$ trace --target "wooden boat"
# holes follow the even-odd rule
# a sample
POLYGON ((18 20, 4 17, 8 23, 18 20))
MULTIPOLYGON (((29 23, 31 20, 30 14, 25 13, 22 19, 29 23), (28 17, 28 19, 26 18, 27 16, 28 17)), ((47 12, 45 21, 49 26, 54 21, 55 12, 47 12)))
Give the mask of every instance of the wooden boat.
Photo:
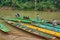
MULTIPOLYGON (((24 19, 12 18, 7 18, 7 20, 18 22, 16 21, 21 20, 21 22, 27 23, 31 23, 33 21, 29 19, 24 19)), ((35 20, 34 22, 36 22, 35 20)), ((37 22, 39 22, 38 20, 37 22)))
POLYGON ((42 23, 44 24, 38 23, 39 24, 35 23, 30 23, 33 25, 43 28, 54 31, 59 32, 60 32, 60 26, 58 25, 55 27, 51 26, 53 25, 48 23, 42 23))
POLYGON ((2 30, 4 32, 9 32, 10 31, 6 26, 1 23, 0 24, 0 30, 2 30))
MULTIPOLYGON (((28 19, 24 19, 23 17, 19 17, 15 18, 0 18, 0 19, 4 20, 7 19, 8 20, 18 22, 16 21, 20 20, 25 23, 29 23, 33 22, 38 23, 42 22, 42 20, 37 20, 32 18, 28 19)), ((52 21, 45 20, 44 22, 50 23, 51 25, 52 21)), ((60 22, 57 22, 58 25, 60 25, 60 22)))
MULTIPOLYGON (((18 17, 14 18, 4 18, 7 20, 18 22, 16 21, 21 20, 21 22, 29 23, 33 22, 38 23, 42 22, 42 20, 32 19, 34 18, 27 18, 21 17, 18 17)), ((46 19, 45 22, 48 22, 46 19)))
MULTIPOLYGON (((22 17, 17 17, 18 20, 19 18, 22 22, 26 22, 30 21, 30 23, 33 22, 38 23, 42 22, 42 20, 38 20, 33 18, 26 17, 20 16, 22 17)), ((48 20, 43 21, 46 22, 48 22, 48 20)))
POLYGON ((10 21, 4 21, 7 23, 15 27, 23 30, 30 33, 43 37, 49 39, 53 39, 57 37, 44 33, 40 31, 35 28, 34 27, 36 26, 29 27, 31 26, 27 24, 26 26, 24 23, 22 23, 19 25, 17 25, 18 23, 10 21), (27 25, 28 25, 28 26, 27 27, 27 25))
POLYGON ((3 20, 5 20, 14 21, 16 22, 20 19, 15 18, 3 18, 3 20))
MULTIPOLYGON (((24 18, 22 15, 21 17, 17 17, 17 19, 22 20, 20 21, 30 23, 33 22, 38 23, 42 22, 42 20, 38 20, 33 18, 24 18)), ((44 22, 51 23, 52 25, 52 21, 45 20, 44 22)), ((57 22, 58 25, 60 25, 60 22, 57 22)), ((12 19, 11 18, 11 20, 12 20, 12 19)))
MULTIPOLYGON (((21 20, 21 22, 28 23, 32 23, 33 22, 38 23, 42 22, 42 20, 38 20, 30 18, 31 19, 25 19, 21 17, 22 18, 19 17, 17 18, 5 18, 8 20, 18 22, 16 21, 21 20)), ((44 22, 52 24, 53 23, 47 20, 44 21, 44 22)), ((57 22, 58 25, 60 25, 60 22, 57 22)))
POLYGON ((26 25, 25 23, 24 25, 29 27, 40 31, 48 34, 53 35, 60 38, 60 32, 57 32, 49 30, 42 28, 41 28, 37 26, 33 26, 29 24, 26 25))

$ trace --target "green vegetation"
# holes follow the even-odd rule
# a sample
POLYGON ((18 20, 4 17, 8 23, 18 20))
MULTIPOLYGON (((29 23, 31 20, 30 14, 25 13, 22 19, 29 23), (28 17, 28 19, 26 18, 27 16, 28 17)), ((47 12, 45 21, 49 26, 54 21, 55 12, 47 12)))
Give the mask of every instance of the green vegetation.
POLYGON ((24 10, 55 10, 60 9, 60 0, 0 0, 0 7, 5 7, 3 6, 11 7, 15 9, 24 10))

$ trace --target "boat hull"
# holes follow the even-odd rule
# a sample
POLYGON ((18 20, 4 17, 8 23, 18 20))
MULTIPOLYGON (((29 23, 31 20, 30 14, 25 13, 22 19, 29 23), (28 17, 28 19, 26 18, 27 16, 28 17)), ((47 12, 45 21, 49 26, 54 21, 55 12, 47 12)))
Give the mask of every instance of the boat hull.
POLYGON ((4 32, 10 32, 10 31, 6 26, 1 23, 0 24, 0 30, 2 30, 4 32))
POLYGON ((16 23, 11 24, 11 22, 9 23, 10 22, 5 22, 13 26, 23 30, 36 35, 41 36, 45 38, 50 39, 56 38, 57 37, 47 34, 42 32, 36 29, 26 26, 25 24, 25 27, 23 23, 21 26, 16 26, 16 23))
POLYGON ((44 28, 50 30, 57 32, 60 32, 60 26, 53 27, 52 25, 47 25, 49 24, 45 25, 40 23, 39 24, 35 23, 36 24, 32 23, 30 24, 37 26, 41 28, 44 28))

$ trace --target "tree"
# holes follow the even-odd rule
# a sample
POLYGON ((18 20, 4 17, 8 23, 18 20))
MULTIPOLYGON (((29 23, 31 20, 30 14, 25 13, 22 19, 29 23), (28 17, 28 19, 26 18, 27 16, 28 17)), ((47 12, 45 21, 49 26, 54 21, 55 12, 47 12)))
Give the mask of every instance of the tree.
POLYGON ((60 0, 0 0, 0 7, 3 6, 11 7, 15 9, 19 9, 24 10, 30 9, 33 10, 31 9, 38 10, 49 10, 49 9, 53 10, 60 9, 60 0))

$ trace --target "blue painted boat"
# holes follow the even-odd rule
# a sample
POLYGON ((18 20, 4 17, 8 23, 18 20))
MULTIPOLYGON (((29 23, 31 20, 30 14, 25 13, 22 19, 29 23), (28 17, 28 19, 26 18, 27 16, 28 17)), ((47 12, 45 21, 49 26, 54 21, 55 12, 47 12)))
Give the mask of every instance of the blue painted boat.
POLYGON ((39 24, 34 23, 36 24, 32 23, 30 24, 43 28, 50 30, 57 32, 60 32, 60 26, 53 27, 52 24, 45 24, 39 23, 41 24, 37 23, 39 24))

